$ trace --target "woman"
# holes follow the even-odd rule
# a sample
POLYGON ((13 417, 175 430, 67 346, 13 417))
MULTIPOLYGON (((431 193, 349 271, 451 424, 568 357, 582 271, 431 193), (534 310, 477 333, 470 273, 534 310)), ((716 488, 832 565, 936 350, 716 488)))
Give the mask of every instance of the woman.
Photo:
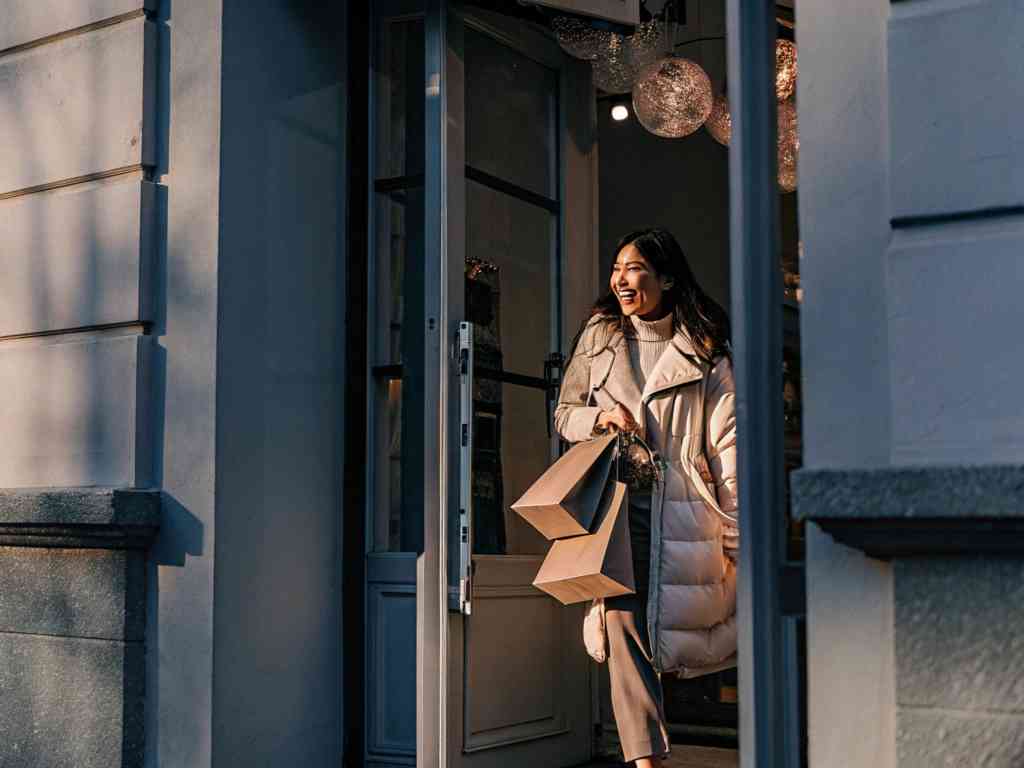
POLYGON ((735 563, 738 544, 734 399, 727 314, 698 285, 679 245, 670 233, 660 228, 626 234, 617 246, 608 294, 598 300, 579 335, 563 380, 554 424, 567 441, 579 442, 612 429, 637 434, 663 459, 663 479, 648 488, 634 487, 629 490, 629 512, 636 594, 605 600, 604 610, 612 704, 625 759, 642 768, 656 767, 669 751, 659 674, 671 672, 690 677, 734 666, 736 647, 735 608, 735 563))

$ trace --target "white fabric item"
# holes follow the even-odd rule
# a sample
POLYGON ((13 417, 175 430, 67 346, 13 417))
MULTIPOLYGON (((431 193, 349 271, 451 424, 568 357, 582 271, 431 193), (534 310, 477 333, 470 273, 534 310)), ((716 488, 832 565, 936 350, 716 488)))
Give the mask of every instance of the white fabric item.
POLYGON ((589 655, 598 663, 606 662, 608 650, 607 629, 605 621, 605 607, 604 600, 599 598, 592 601, 588 607, 584 618, 583 633, 585 647, 589 655))
POLYGON ((630 317, 632 332, 626 338, 634 374, 640 387, 645 385, 647 377, 654 369, 661 356, 670 345, 674 331, 673 326, 674 316, 670 314, 655 321, 646 321, 634 315, 630 317))

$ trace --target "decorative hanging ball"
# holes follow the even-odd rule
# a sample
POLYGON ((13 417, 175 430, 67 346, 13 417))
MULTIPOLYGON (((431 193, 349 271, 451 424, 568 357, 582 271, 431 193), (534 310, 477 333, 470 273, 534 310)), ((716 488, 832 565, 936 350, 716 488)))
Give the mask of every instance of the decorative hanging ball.
POLYGON ((656 19, 637 25, 635 32, 628 36, 613 34, 611 39, 592 62, 593 68, 594 84, 606 93, 615 94, 626 93, 631 90, 641 69, 654 61, 663 53, 666 46, 665 24, 656 19))
POLYGON ((777 143, 778 184, 781 192, 788 193, 795 191, 797 186, 797 168, 799 149, 799 142, 796 105, 792 99, 779 103, 778 108, 777 143))
POLYGON ((783 39, 776 39, 776 93, 778 101, 783 101, 791 97, 794 93, 796 85, 798 71, 797 62, 797 49, 795 44, 791 41, 783 39))
POLYGON ((710 79, 703 69, 693 61, 680 57, 670 55, 642 68, 633 89, 634 113, 645 128, 656 135, 668 138, 679 138, 691 134, 703 125, 711 113, 713 98, 710 79))
POLYGON ((611 39, 618 36, 609 31, 595 28, 588 23, 572 16, 555 16, 551 21, 551 26, 562 49, 571 56, 583 60, 594 61, 602 51, 606 50, 611 39))
POLYGON ((703 125, 713 139, 724 146, 728 146, 731 140, 731 115, 727 96, 722 93, 715 95, 710 115, 703 125))

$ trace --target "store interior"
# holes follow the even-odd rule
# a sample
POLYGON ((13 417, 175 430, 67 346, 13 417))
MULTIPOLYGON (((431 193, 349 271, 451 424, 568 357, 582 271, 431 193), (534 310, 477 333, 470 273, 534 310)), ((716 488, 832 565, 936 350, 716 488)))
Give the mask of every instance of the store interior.
MULTIPOLYGON (((460 59, 453 123, 464 122, 464 210, 447 213, 465 255, 465 319, 473 325, 472 442, 461 458, 471 466, 460 498, 473 506, 467 566, 479 583, 494 584, 450 631, 449 658, 465 718, 459 725, 465 764, 511 749, 541 765, 543 749, 567 756, 556 737, 586 754, 596 733, 596 756, 614 757, 618 750, 604 666, 590 672, 566 647, 576 654, 581 606, 555 606, 529 584, 550 544, 510 508, 564 447, 550 428, 559 362, 594 295, 572 295, 583 272, 593 273, 598 290, 606 289, 616 241, 628 231, 663 226, 677 237, 701 286, 724 307, 730 309, 729 132, 725 0, 646 0, 637 31, 574 17, 561 27, 557 10, 503 0, 466 2, 466 19, 452 56, 460 59), (665 61, 686 71, 674 84, 658 74, 665 61), (534 629, 510 644, 507 628, 522 625, 534 629), (654 30, 655 44, 634 56, 647 30, 654 30), (554 689, 548 683, 559 675, 569 683, 554 689), (516 582, 500 582, 516 568, 516 582), (594 234, 576 232, 582 221, 594 234)), ((393 0, 376 8, 373 72, 373 184, 369 289, 377 299, 369 317, 370 430, 367 511, 370 597, 387 610, 391 576, 374 581, 397 558, 423 551, 424 353, 419 323, 424 313, 425 169, 424 39, 423 18, 414 0, 393 0)), ((787 470, 800 464, 799 255, 795 82, 798 74, 792 2, 777 5, 777 94, 779 98, 779 226, 782 281, 785 439, 787 470)), ((738 744, 738 687, 736 669, 687 680, 663 679, 667 720, 673 742, 734 750, 738 744)), ((789 558, 798 562, 803 557, 802 530, 789 524, 789 558)))
MULTIPOLYGON (((617 91, 623 86, 612 78, 602 78, 595 64, 595 75, 599 152, 599 218, 601 275, 608 275, 618 239, 631 230, 654 226, 667 228, 677 237, 703 289, 728 310, 730 305, 729 230, 729 147, 714 137, 714 126, 705 125, 682 137, 668 139, 649 130, 637 115, 632 92, 609 93, 600 89, 603 79, 617 91)), ((666 713, 673 738, 685 743, 736 746, 738 715, 736 670, 691 680, 664 679, 666 713)), ((798 309, 800 300, 799 275, 798 190, 790 188, 790 178, 780 184, 778 201, 781 264, 784 286, 784 393, 787 469, 797 468, 800 462, 798 309)), ((713 98, 727 93, 725 0, 688 0, 676 26, 672 46, 677 54, 696 63, 709 77, 713 98)), ((778 39, 793 43, 793 7, 790 2, 778 8, 778 39)), ((791 525, 789 554, 796 559, 802 558, 802 531, 791 525)), ((615 731, 602 683, 602 731, 615 731)), ((656 15, 664 12, 664 0, 646 2, 647 10, 656 15)), ((606 748, 613 754, 615 748, 613 735, 606 748)), ((795 94, 784 100, 792 104, 795 94)))

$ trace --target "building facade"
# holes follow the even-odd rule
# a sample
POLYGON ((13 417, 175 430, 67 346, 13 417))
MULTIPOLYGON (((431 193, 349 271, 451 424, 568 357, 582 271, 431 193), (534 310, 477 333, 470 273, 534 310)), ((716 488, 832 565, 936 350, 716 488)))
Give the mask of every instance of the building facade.
MULTIPOLYGON (((578 616, 529 587, 545 548, 507 507, 559 449, 547 428, 559 361, 603 281, 602 218, 630 219, 609 189, 628 176, 634 198, 644 175, 599 153, 630 150, 598 116, 590 66, 569 57, 520 4, 385 1, 370 4, 297 0, 8 0, 0 13, 0 589, 0 764, 14 766, 441 765, 570 767, 601 756, 604 682, 578 642, 578 616), (461 375, 455 332, 467 320, 478 364, 461 375), (473 502, 472 546, 458 546, 466 500, 473 502), (461 445, 461 424, 472 424, 473 444, 461 445)), ((679 222, 701 229, 696 268, 732 307, 743 395, 781 384, 745 362, 759 339, 773 344, 787 314, 802 373, 802 466, 791 481, 792 518, 806 526, 805 588, 778 598, 797 565, 766 538, 744 537, 743 568, 771 575, 772 596, 747 583, 739 683, 739 747, 744 766, 1017 766, 1024 757, 1021 530, 1023 438, 1018 412, 1022 151, 1014 125, 1024 73, 1014 51, 1024 11, 1008 0, 833 3, 802 0, 795 9, 800 115, 799 199, 781 202, 783 252, 800 242, 801 305, 780 306, 775 280, 750 281, 751 248, 776 256, 775 237, 750 238, 758 181, 774 126, 759 117, 743 41, 763 18, 736 2, 687 2, 683 36, 728 55, 735 136, 728 163, 705 136, 697 166, 708 194, 689 196, 679 222)), ((581 1, 544 3, 629 25, 638 5, 581 1)), ((735 735, 735 681, 715 678, 721 720, 701 725, 735 735)), ((749 435, 776 424, 764 462, 782 464, 781 402, 777 421, 741 409, 749 435)), ((781 468, 767 527, 786 536, 781 468)))

